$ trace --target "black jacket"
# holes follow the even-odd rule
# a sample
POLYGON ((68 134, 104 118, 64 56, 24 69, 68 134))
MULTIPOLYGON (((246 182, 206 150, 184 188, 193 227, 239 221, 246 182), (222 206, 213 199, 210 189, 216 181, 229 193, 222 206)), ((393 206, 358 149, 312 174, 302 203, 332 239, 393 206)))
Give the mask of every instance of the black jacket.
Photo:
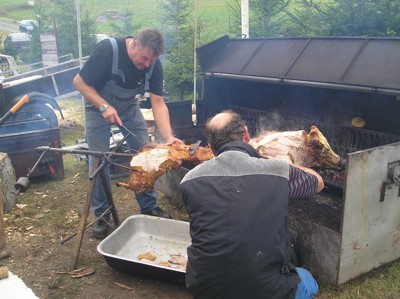
POLYGON ((288 183, 289 167, 287 163, 282 161, 261 159, 253 148, 244 142, 229 142, 221 148, 218 156, 198 166, 189 172, 181 182, 183 197, 189 216, 192 243, 188 250, 188 265, 186 275, 186 285, 195 298, 215 299, 220 298, 252 298, 294 298, 298 279, 295 270, 291 273, 286 272, 290 257, 290 245, 288 233, 288 208, 289 187, 288 183))

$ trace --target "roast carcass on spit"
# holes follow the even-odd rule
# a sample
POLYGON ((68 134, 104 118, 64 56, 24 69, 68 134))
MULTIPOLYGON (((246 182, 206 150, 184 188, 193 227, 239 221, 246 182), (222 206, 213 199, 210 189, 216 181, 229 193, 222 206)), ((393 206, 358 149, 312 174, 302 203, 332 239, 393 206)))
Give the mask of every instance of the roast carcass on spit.
MULTIPOLYGON (((328 142, 321 132, 315 126, 311 126, 309 134, 305 130, 280 132, 274 131, 265 131, 257 137, 251 139, 250 143, 259 153, 263 158, 274 159, 281 159, 294 164, 311 168, 327 169, 339 169, 341 166, 341 159, 331 148, 328 142)), ((186 145, 179 143, 171 144, 156 144, 147 146, 141 149, 140 153, 134 156, 130 163, 130 176, 129 183, 118 182, 116 186, 121 186, 134 191, 143 192, 151 190, 154 186, 155 181, 168 170, 178 170, 183 161, 189 161, 195 165, 210 159, 213 157, 212 151, 207 147, 201 147, 200 145, 192 156, 190 152, 194 145, 186 145)))
POLYGON ((206 147, 198 146, 192 155, 190 152, 195 146, 194 144, 190 145, 187 145, 176 142, 171 144, 155 144, 149 145, 141 149, 139 153, 133 157, 130 163, 130 174, 129 183, 117 182, 117 186, 121 186, 134 191, 143 192, 153 189, 155 181, 161 176, 169 170, 178 170, 183 162, 184 161, 188 161, 195 165, 212 158, 213 154, 210 148, 206 147))
POLYGON ((305 130, 277 132, 278 131, 265 131, 258 136, 250 140, 250 144, 258 151, 261 156, 265 158, 285 160, 294 164, 310 168, 325 169, 327 168, 338 169, 342 167, 342 162, 340 157, 333 151, 324 135, 320 132, 316 126, 311 126, 309 134, 305 130))

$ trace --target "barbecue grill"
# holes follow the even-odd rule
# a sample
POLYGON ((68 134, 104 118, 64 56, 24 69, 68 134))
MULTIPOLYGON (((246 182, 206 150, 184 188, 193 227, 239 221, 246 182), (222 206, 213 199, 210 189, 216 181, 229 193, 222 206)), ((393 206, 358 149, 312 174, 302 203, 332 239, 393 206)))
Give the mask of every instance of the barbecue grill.
MULTIPOLYGON (((251 135, 255 136, 262 130, 309 130, 311 125, 316 125, 328 140, 332 148, 347 164, 342 172, 330 170, 322 173, 326 186, 323 192, 311 201, 294 201, 289 204, 290 228, 300 263, 311 271, 319 280, 338 285, 394 260, 400 257, 400 96, 400 38, 295 38, 231 39, 225 36, 197 49, 198 57, 203 75, 201 100, 197 102, 197 125, 186 123, 173 126, 179 138, 189 142, 205 138, 201 134, 206 119, 225 109, 231 109, 242 115, 250 130, 251 135)), ((180 196, 177 186, 188 168, 182 167, 179 172, 168 173, 156 183, 156 187, 179 202, 180 196)))

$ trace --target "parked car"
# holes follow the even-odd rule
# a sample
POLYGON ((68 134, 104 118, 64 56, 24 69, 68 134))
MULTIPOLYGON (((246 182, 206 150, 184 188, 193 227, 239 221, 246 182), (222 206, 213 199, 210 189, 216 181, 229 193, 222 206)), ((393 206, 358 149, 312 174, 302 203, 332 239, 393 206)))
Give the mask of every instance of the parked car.
POLYGON ((19 31, 22 33, 28 33, 32 31, 36 27, 38 27, 38 22, 35 20, 21 20, 19 24, 19 31))
POLYGON ((25 33, 11 33, 5 38, 4 43, 4 48, 6 49, 11 47, 12 48, 16 50, 20 50, 22 49, 29 48, 29 47, 31 43, 31 38, 29 34, 25 33))

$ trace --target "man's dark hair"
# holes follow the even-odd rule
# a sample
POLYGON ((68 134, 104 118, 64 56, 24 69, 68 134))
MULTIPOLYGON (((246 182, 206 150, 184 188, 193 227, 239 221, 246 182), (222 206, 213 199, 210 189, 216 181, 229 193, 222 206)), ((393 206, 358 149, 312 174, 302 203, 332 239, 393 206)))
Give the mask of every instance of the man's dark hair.
POLYGON ((151 28, 148 28, 143 30, 139 32, 136 38, 136 40, 138 43, 139 47, 152 49, 151 50, 155 56, 159 56, 164 53, 165 49, 165 38, 164 36, 159 30, 151 28))
POLYGON ((221 127, 210 126, 210 121, 211 123, 212 118, 208 119, 206 123, 205 131, 207 138, 207 140, 211 148, 216 151, 224 144, 231 141, 242 141, 245 128, 245 124, 243 120, 240 115, 230 110, 226 110, 221 113, 227 113, 231 116, 227 120, 226 124, 221 127))

